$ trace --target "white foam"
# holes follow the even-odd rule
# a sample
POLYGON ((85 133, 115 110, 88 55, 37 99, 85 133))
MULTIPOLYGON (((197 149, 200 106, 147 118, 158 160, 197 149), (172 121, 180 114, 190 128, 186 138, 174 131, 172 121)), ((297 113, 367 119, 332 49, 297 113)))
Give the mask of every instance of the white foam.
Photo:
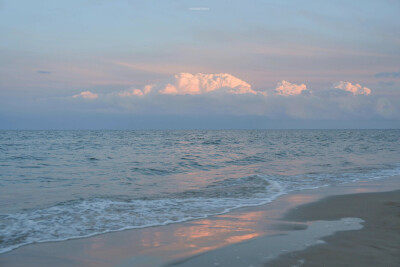
POLYGON ((137 200, 126 201, 107 199, 97 199, 67 202, 52 207, 2 215, 0 235, 3 239, 0 254, 24 245, 37 242, 60 241, 69 239, 86 237, 109 232, 163 225, 208 217, 208 216, 226 213, 235 208, 265 204, 272 201, 286 192, 277 182, 272 182, 270 186, 262 197, 252 198, 194 198, 172 199, 137 200))

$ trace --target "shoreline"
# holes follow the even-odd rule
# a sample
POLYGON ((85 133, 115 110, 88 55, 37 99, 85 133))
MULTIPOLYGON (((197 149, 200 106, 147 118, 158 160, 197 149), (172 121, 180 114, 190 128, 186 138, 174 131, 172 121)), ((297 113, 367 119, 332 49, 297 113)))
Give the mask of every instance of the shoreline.
POLYGON ((285 254, 265 265, 266 266, 364 266, 400 266, 400 190, 380 193, 366 193, 350 195, 343 195, 328 197, 320 201, 301 206, 297 209, 292 210, 283 218, 290 221, 300 222, 320 220, 334 220, 345 217, 352 216, 363 219, 364 221, 362 229, 355 231, 342 231, 334 234, 323 239, 325 243, 320 245, 310 247, 304 250, 285 254))
POLYGON ((244 266, 263 266, 267 267, 296 266, 389 266, 400 266, 400 260, 400 209, 400 189, 382 192, 367 192, 351 194, 343 194, 328 196, 316 201, 301 205, 291 209, 281 218, 281 224, 276 224, 278 228, 288 230, 286 234, 280 235, 259 237, 244 243, 235 244, 193 257, 174 262, 167 266, 180 267, 225 266, 237 267, 244 266))
MULTIPOLYGON (((239 208, 222 215, 216 215, 201 219, 163 226, 127 230, 98 235, 92 237, 56 242, 38 243, 21 247, 12 251, 0 254, 0 265, 9 266, 69 266, 73 265, 90 266, 158 266, 181 261, 188 261, 199 256, 217 252, 221 249, 231 248, 239 244, 245 244, 249 245, 259 239, 268 238, 278 235, 284 235, 293 230, 300 230, 309 227, 301 223, 284 224, 281 219, 286 212, 304 204, 312 203, 333 195, 354 194, 362 192, 374 192, 389 191, 400 188, 400 176, 379 180, 361 181, 333 186, 294 192, 281 196, 272 202, 259 206, 239 208)), ((265 257, 251 260, 260 263, 265 262, 265 257)))

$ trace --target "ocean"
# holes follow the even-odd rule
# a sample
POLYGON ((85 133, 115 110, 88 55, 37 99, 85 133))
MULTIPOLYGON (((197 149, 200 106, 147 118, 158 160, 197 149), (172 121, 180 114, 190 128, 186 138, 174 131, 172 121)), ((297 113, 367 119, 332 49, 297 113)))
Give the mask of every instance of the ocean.
POLYGON ((400 174, 400 130, 198 130, 116 131, 101 130, 97 131, 0 131, 0 254, 27 244, 84 237, 115 231, 176 223, 228 212, 235 208, 260 205, 271 202, 281 195, 298 190, 310 189, 361 180, 382 179, 400 174))

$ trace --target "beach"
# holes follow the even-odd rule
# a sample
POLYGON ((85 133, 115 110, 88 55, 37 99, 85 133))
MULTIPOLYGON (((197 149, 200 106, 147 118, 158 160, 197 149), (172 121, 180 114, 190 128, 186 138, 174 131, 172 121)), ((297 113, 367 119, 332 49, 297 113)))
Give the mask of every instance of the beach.
POLYGON ((0 266, 181 266, 336 266, 349 264, 369 266, 397 266, 399 259, 397 254, 399 241, 398 228, 399 191, 392 191, 400 188, 399 176, 388 179, 351 183, 311 190, 305 190, 285 195, 268 204, 234 210, 226 214, 211 216, 207 218, 163 226, 130 230, 58 242, 51 242, 28 245, 0 255, 0 266))
POLYGON ((264 266, 382 266, 400 266, 400 191, 391 191, 393 192, 375 193, 369 193, 330 197, 318 202, 306 205, 291 211, 284 218, 288 220, 299 221, 330 220, 335 220, 346 217, 356 217, 365 220, 364 226, 361 230, 339 232, 332 236, 324 238, 325 244, 311 247, 303 251, 286 254, 264 266))
POLYGON ((0 267, 163 267, 368 266, 400 266, 400 15, 400 1, 300 1, 171 1, 105 0, 65 1, 0 0, 0 124, 0 267))

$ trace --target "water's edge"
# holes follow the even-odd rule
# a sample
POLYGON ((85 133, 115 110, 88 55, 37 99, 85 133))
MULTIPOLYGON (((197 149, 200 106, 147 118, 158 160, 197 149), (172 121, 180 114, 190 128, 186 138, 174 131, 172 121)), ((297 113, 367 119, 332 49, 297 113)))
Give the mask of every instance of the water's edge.
MULTIPOLYGON (((284 191, 281 190, 274 195, 269 197, 269 199, 264 200, 258 203, 252 204, 243 204, 239 205, 229 208, 224 209, 223 211, 214 213, 204 214, 200 216, 192 217, 188 217, 173 221, 170 220, 159 223, 150 224, 138 226, 128 226, 113 230, 106 230, 101 232, 97 232, 85 235, 75 236, 71 236, 66 238, 50 239, 46 239, 18 244, 14 246, 5 248, 0 250, 0 254, 6 253, 14 250, 21 247, 37 243, 59 242, 76 239, 81 239, 110 233, 136 229, 141 229, 151 227, 158 227, 167 225, 172 224, 177 224, 189 221, 195 220, 199 220, 207 218, 218 215, 224 214, 243 208, 251 207, 255 207, 265 205, 274 201, 281 196, 289 194, 296 193, 306 190, 317 190, 323 188, 329 188, 335 186, 339 186, 342 184, 350 184, 360 182, 371 182, 375 180, 385 180, 395 178, 400 174, 396 169, 396 174, 384 177, 377 177, 366 179, 361 178, 330 185, 323 185, 316 187, 305 187, 300 189, 296 189, 284 191)), ((379 188, 376 188, 377 192, 379 191, 379 188)), ((274 185, 278 188, 280 186, 274 185)))

